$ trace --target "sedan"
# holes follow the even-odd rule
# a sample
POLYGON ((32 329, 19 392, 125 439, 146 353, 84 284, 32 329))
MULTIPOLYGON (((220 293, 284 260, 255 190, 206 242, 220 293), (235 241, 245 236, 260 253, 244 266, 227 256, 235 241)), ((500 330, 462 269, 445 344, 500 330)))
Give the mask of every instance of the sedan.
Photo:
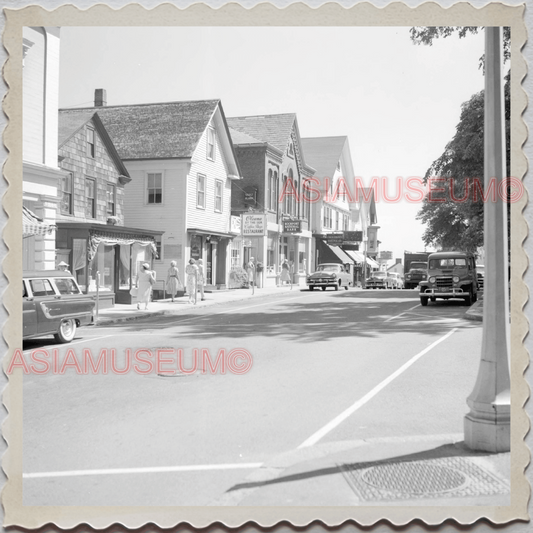
POLYGON ((330 263, 319 264, 316 271, 307 277, 306 281, 308 286, 311 291, 316 287, 321 287, 323 291, 328 287, 333 287, 337 292, 343 285, 346 290, 353 284, 351 273, 347 272, 345 268, 342 264, 330 263))

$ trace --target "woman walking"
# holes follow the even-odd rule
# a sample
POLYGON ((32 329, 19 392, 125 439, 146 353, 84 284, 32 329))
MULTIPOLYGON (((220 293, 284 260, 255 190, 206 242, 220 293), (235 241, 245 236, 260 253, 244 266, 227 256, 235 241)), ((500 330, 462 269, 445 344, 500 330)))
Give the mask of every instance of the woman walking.
POLYGON ((200 257, 197 261, 198 271, 198 287, 200 292, 201 300, 201 301, 205 301, 204 292, 204 287, 205 283, 204 272, 203 261, 200 257))
POLYGON ((150 269, 150 265, 147 263, 143 263, 140 271, 137 276, 137 283, 136 283, 138 291, 137 292, 137 309, 140 309, 140 304, 143 303, 145 304, 145 309, 148 309, 148 304, 150 300, 151 296, 152 286, 155 282, 155 275, 150 269))
POLYGON ((171 296, 172 303, 174 299, 181 285, 181 281, 179 275, 179 271, 176 265, 176 261, 171 261, 170 266, 167 273, 166 288, 167 291, 171 296))
POLYGON ((191 258, 188 265, 186 267, 185 272, 187 276, 186 280, 188 297, 188 303, 192 303, 196 304, 197 291, 198 283, 198 268, 196 264, 195 265, 195 260, 191 258))
POLYGON ((292 290, 292 285, 290 275, 290 267, 288 262, 285 258, 281 266, 281 274, 280 279, 283 286, 284 281, 285 282, 289 283, 292 290))

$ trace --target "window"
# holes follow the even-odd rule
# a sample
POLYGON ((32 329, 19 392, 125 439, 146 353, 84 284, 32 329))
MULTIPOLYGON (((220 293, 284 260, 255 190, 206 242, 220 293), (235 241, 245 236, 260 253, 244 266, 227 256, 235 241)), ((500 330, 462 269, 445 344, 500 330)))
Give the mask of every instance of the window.
POLYGON ((206 178, 204 175, 198 174, 197 179, 197 207, 205 209, 205 182, 206 178))
POLYGON ((340 229, 340 214, 337 210, 336 213, 336 222, 335 229, 338 230, 340 229))
POLYGON ((157 252, 157 256, 156 259, 161 260, 163 260, 162 253, 162 237, 160 236, 155 236, 155 243, 157 252))
POLYGON ((207 128, 207 159, 214 161, 215 159, 215 130, 211 128, 207 128))
POLYGON ((343 229, 346 231, 350 230, 349 229, 349 215, 344 214, 343 216, 344 220, 343 229))
POLYGON ((277 197, 278 179, 278 175, 277 171, 274 171, 273 174, 272 178, 271 191, 271 209, 275 211, 277 211, 277 197))
POLYGON ((223 197, 223 184, 221 180, 216 180, 215 185, 215 211, 219 212, 223 212, 222 211, 223 202, 222 204, 223 197))
POLYGON ((294 147, 292 142, 290 142, 287 150, 287 154, 292 157, 294 157, 294 147))
POLYGON ((50 283, 47 279, 33 279, 35 280, 30 280, 30 284, 33 296, 39 296, 54 295, 55 293, 50 283))
POLYGON ((71 172, 69 175, 62 177, 61 182, 61 196, 60 207, 61 213, 66 214, 72 214, 72 210, 73 176, 71 172))
POLYGON ((265 205, 268 209, 272 209, 271 202, 271 195, 272 179, 273 173, 272 169, 269 169, 268 172, 265 197, 266 200, 265 205))
POLYGON ((323 224, 325 228, 333 229, 332 228, 332 211, 330 207, 324 206, 324 217, 323 224))
POLYGON ((87 155, 90 157, 94 158, 95 156, 95 133, 93 129, 91 128, 87 128, 87 155))
POLYGON ((147 173, 147 204, 162 204, 162 173, 147 173))
POLYGON ((73 279, 69 278, 55 278, 54 281, 57 288, 62 295, 73 294, 81 294, 81 292, 78 288, 77 284, 75 283, 73 279))
POLYGON ((110 216, 114 216, 116 213, 116 190, 115 185, 107 183, 107 215, 110 216))
POLYGON ((96 183, 94 179, 86 178, 85 183, 86 209, 86 218, 96 218, 96 183))

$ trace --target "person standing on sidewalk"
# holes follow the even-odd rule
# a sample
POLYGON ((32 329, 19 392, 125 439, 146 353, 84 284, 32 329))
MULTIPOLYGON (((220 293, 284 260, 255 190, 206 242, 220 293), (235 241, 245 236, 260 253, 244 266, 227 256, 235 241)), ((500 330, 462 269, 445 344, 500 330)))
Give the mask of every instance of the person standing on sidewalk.
POLYGON ((248 281, 251 287, 254 288, 255 282, 255 268, 254 257, 250 257, 249 261, 246 265, 246 270, 248 278, 248 281))
POLYGON ((186 267, 185 272, 187 277, 186 282, 188 297, 188 303, 196 304, 197 295, 198 279, 198 268, 196 264, 195 265, 195 260, 191 258, 188 265, 186 267))
POLYGON ((203 261, 200 257, 197 261, 198 273, 198 287, 200 292, 201 300, 201 301, 205 301, 204 292, 204 287, 205 283, 204 270, 203 261))
POLYGON ((155 275, 150 269, 150 265, 147 263, 143 263, 140 271, 137 276, 137 309, 140 309, 140 304, 143 303, 145 304, 145 309, 148 309, 148 304, 150 301, 152 289, 152 286, 155 282, 155 275))
POLYGON ((178 269, 176 265, 177 265, 176 261, 171 261, 169 269, 167 273, 166 288, 167 291, 171 296, 172 303, 173 302, 177 292, 181 286, 181 282, 178 269))
POLYGON ((286 282, 290 284, 292 290, 292 285, 290 277, 290 269, 288 261, 285 259, 282 264, 281 269, 281 274, 280 278, 282 286, 283 285, 285 281, 286 282))

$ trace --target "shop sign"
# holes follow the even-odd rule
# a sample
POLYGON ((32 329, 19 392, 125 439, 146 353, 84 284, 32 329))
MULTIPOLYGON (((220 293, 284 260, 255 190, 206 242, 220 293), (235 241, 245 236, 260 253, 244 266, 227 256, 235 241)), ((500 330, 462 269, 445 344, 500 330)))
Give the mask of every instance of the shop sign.
POLYGON ((230 221, 230 232, 233 233, 237 234, 241 234, 242 223, 241 218, 240 216, 231 216, 230 221))
POLYGON ((202 240, 200 235, 193 234, 192 236, 191 234, 191 257, 195 260, 200 258, 201 256, 202 240))
POLYGON ((338 233, 334 234, 327 234, 326 237, 326 241, 328 245, 339 246, 343 244, 344 240, 344 235, 341 233, 338 233))
POLYGON ((379 258, 382 260, 391 260, 392 258, 392 251, 381 251, 379 255, 379 258))
POLYGON ((359 249, 359 244, 355 244, 352 243, 348 244, 344 244, 342 245, 344 250, 358 251, 359 249))
POLYGON ((363 240, 363 232, 361 231, 344 231, 344 241, 347 242, 362 242, 363 240))
POLYGON ((244 190, 244 201, 248 204, 256 205, 257 201, 256 202, 257 196, 257 189, 254 187, 249 187, 244 190))
POLYGON ((266 216, 263 214, 250 214, 242 214, 242 236, 264 236, 266 232, 266 216))
POLYGON ((284 220, 283 223, 283 233, 300 233, 301 231, 301 221, 299 220, 284 220))

